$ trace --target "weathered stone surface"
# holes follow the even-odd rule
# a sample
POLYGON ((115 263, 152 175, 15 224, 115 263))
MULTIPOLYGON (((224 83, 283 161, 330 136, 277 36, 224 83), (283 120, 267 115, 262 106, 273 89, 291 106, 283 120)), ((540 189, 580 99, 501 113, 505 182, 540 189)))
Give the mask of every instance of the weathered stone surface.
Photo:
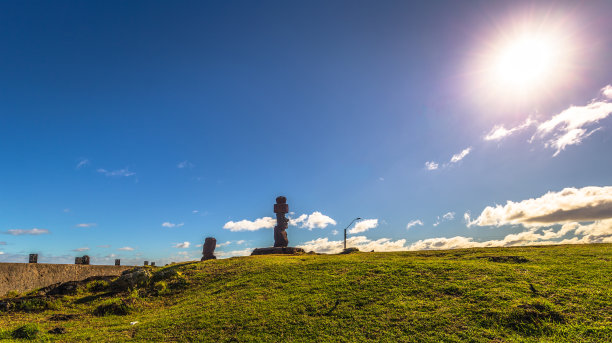
POLYGON ((144 266, 145 266, 149 265, 149 261, 144 261, 144 266))
POLYGON ((289 212, 288 204, 286 204, 287 199, 283 196, 276 197, 276 203, 274 206, 274 211, 276 215, 277 220, 277 224, 274 228, 274 247, 287 247, 289 242, 286 231, 285 231, 288 227, 289 220, 284 215, 289 212))
POLYGON ((134 268, 129 266, 93 265, 88 266, 69 264, 25 263, 0 263, 0 297, 10 291, 16 291, 20 293, 47 286, 63 282, 82 280, 94 276, 117 276, 124 270, 134 268))
POLYGON ((84 265, 89 265, 90 263, 90 257, 87 255, 85 255, 81 257, 75 257, 75 264, 84 265))
POLYGON ((203 256, 201 259, 201 261, 212 259, 216 259, 216 256, 214 255, 214 251, 216 247, 216 239, 212 237, 207 237, 205 240, 203 247, 203 253, 202 251, 203 256))
POLYGON ((155 266, 155 262, 151 262, 150 266, 151 264, 151 266, 155 266))
POLYGON ((120 266, 120 259, 115 259, 115 266, 120 266))
POLYGON ((146 268, 139 267, 133 269, 124 271, 120 277, 111 284, 111 290, 120 292, 128 290, 140 286, 145 286, 152 276, 152 273, 146 268))
POLYGON ((37 263, 38 255, 39 254, 29 254, 29 263, 37 263))
POLYGON ((258 248, 254 249, 251 255, 258 255, 279 254, 303 254, 305 253, 304 249, 295 247, 270 247, 266 248, 258 248))

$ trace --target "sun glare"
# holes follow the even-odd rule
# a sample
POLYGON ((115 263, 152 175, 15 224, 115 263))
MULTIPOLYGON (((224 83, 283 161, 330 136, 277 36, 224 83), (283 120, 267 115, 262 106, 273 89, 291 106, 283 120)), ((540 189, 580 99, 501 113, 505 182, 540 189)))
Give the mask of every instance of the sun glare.
POLYGON ((516 103, 517 100, 530 102, 535 99, 540 99, 553 93, 555 89, 572 79, 572 62, 575 58, 574 54, 577 47, 571 34, 572 27, 554 20, 543 22, 508 23, 508 25, 499 25, 500 29, 487 37, 483 45, 484 49, 474 61, 474 68, 480 76, 475 84, 480 90, 477 95, 492 99, 498 102, 516 103))
POLYGON ((515 40, 504 46, 499 53, 495 61, 494 68, 494 75, 503 86, 521 90, 531 90, 547 80, 553 73, 556 68, 555 64, 559 55, 557 46, 550 37, 534 36, 526 35, 515 40))

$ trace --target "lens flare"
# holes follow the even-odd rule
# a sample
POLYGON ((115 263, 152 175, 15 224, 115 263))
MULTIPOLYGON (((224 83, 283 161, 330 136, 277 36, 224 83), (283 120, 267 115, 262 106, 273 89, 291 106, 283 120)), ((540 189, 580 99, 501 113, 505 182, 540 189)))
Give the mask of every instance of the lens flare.
POLYGON ((510 87, 521 90, 526 91, 532 90, 549 80, 557 68, 557 63, 560 56, 559 49, 557 45, 551 37, 529 35, 525 35, 506 45, 499 52, 495 60, 493 68, 493 76, 505 87, 510 87))

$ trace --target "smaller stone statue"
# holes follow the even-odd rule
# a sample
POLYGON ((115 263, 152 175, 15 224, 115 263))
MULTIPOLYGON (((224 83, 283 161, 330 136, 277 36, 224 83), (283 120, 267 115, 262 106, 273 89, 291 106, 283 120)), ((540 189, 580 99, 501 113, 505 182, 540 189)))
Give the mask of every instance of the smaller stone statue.
POLYGON ((115 266, 120 266, 120 259, 115 259, 115 266))
POLYGON ((38 255, 39 254, 29 254, 29 263, 37 263, 38 255))
POLYGON ((212 237, 207 237, 204 242, 202 256, 201 261, 212 259, 216 259, 216 256, 214 255, 214 251, 216 247, 216 239, 212 237))
POLYGON ((81 257, 75 257, 75 264, 82 265, 89 265, 90 263, 90 257, 87 255, 85 255, 81 257))

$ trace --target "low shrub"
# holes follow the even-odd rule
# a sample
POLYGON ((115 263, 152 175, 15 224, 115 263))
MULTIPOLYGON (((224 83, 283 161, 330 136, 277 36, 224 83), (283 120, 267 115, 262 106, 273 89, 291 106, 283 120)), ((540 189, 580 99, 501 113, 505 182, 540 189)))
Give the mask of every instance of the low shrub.
POLYGON ((40 312, 51 309, 57 309, 57 303, 44 298, 29 298, 14 302, 13 310, 17 311, 30 312, 40 312))
POLYGON ((13 338, 22 339, 27 339, 31 340, 36 338, 38 335, 40 331, 38 325, 31 323, 19 327, 14 330, 13 331, 11 335, 13 338))
POLYGON ((129 314, 130 310, 129 306, 121 299, 109 299, 104 302, 96 308, 92 313, 97 316, 118 315, 125 315, 129 314))
POLYGON ((111 284, 107 281, 103 280, 95 280, 86 284, 86 289, 91 292, 100 292, 106 290, 110 285, 111 284))

